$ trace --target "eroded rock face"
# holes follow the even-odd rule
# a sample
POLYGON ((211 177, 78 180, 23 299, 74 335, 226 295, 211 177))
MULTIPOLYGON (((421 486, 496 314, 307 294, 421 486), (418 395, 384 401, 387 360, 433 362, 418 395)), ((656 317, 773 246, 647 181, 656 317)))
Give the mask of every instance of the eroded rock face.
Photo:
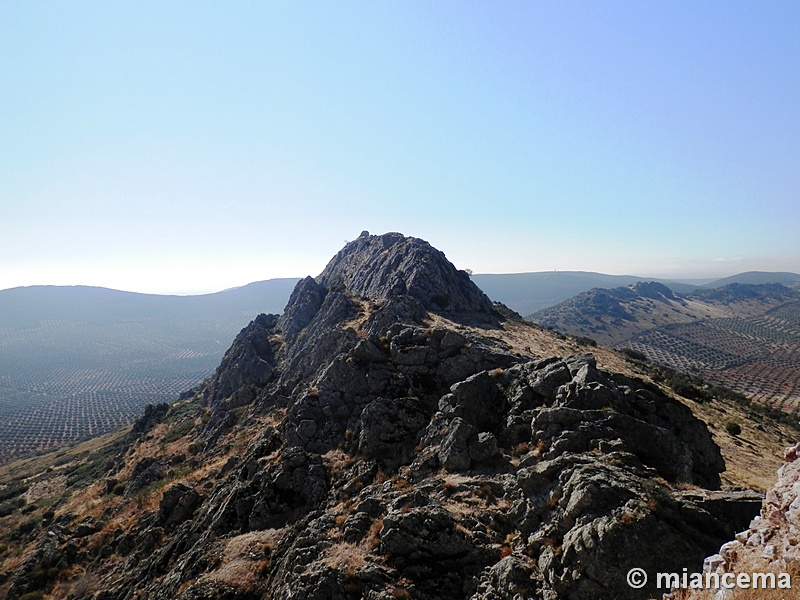
MULTIPOLYGON (((721 577, 727 574, 774 574, 773 589, 782 590, 787 598, 795 594, 800 574, 800 443, 786 449, 784 457, 787 462, 778 469, 776 485, 768 490, 761 504, 760 514, 753 519, 747 528, 739 532, 720 547, 718 552, 706 558, 703 567, 704 573, 715 573, 721 577)), ((676 590, 672 593, 664 595, 664 600, 691 600, 705 598, 699 592, 690 590, 676 590)), ((727 600, 735 597, 732 591, 720 588, 715 591, 714 600, 727 600)))
MULTIPOLYGON (((723 514, 675 491, 671 484, 717 488, 724 463, 706 428, 682 405, 643 382, 600 370, 590 355, 536 359, 518 356, 490 333, 502 320, 486 297, 440 253, 421 240, 390 234, 359 237, 337 255, 318 278, 300 281, 282 317, 260 316, 241 332, 201 396, 212 418, 198 431, 195 444, 211 454, 222 435, 266 413, 283 415, 274 425, 248 429, 247 445, 224 464, 202 490, 181 482, 165 488, 156 511, 143 512, 128 531, 120 531, 103 546, 113 558, 102 577, 113 582, 95 598, 172 597, 179 600, 269 598, 565 599, 648 598, 653 589, 631 590, 624 577, 631 566, 678 571, 701 560, 733 532, 723 514), (482 319, 483 336, 456 325, 464 315, 482 319), (425 322, 428 313, 439 311, 456 324, 450 329, 425 322), (231 558, 229 548, 255 548, 231 558)), ((158 459, 133 469, 138 486, 150 479, 158 459)))
POLYGON ((467 272, 457 270, 448 262, 443 253, 433 248, 426 242, 416 238, 406 237, 399 233, 387 233, 380 236, 363 236, 348 244, 331 260, 317 280, 323 286, 331 288, 342 286, 354 295, 374 299, 391 299, 406 295, 435 310, 492 312, 492 303, 471 281, 467 272))
POLYGON ((160 501, 158 517, 163 526, 168 529, 172 528, 190 518, 201 499, 200 495, 190 486, 184 483, 177 483, 168 488, 164 493, 160 501))
POLYGON ((278 320, 276 315, 266 315, 262 314, 241 331, 231 348, 227 351, 211 383, 204 391, 210 402, 228 409, 247 404, 255 398, 256 392, 272 380, 276 363, 273 348, 268 339, 278 320))

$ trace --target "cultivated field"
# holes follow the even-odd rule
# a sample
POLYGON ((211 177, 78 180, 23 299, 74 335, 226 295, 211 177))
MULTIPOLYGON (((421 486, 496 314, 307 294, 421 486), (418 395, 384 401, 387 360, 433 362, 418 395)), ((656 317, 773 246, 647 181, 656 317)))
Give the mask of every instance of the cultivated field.
POLYGON ((681 371, 696 373, 708 380, 740 392, 759 402, 788 411, 800 411, 800 302, 790 302, 756 317, 746 319, 733 317, 701 320, 693 323, 672 325, 644 332, 633 338, 626 345, 645 354, 649 359, 681 371))
POLYGON ((132 422, 147 404, 174 400, 182 392, 195 386, 211 374, 235 336, 255 315, 251 310, 216 314, 210 318, 147 318, 107 320, 103 323, 61 320, 46 320, 24 327, 0 327, 0 463, 55 446, 104 433, 132 422))

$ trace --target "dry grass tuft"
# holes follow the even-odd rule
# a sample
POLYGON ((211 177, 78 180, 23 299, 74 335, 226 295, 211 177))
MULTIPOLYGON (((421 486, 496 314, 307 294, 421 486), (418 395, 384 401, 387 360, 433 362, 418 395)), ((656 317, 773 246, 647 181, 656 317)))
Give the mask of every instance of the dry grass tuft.
POLYGON ((340 449, 332 449, 322 455, 323 465, 334 475, 340 475, 346 472, 351 466, 357 462, 357 458, 347 453, 340 449))
POLYGON ((321 560, 324 564, 334 569, 352 573, 360 567, 366 564, 366 557, 370 550, 365 543, 340 542, 326 549, 324 558, 321 560))
MULTIPOLYGON (((795 563, 790 564, 781 570, 773 565, 767 566, 765 561, 758 553, 759 549, 753 549, 751 554, 740 558, 732 572, 736 574, 745 573, 751 575, 755 573, 775 573, 775 580, 776 588, 780 581, 778 576, 781 572, 790 574, 791 580, 791 589, 775 589, 753 588, 747 589, 734 587, 729 595, 725 596, 725 600, 788 600, 797 598, 797 588, 800 584, 800 565, 795 563)), ((671 600, 713 600, 716 594, 716 590, 697 589, 677 589, 667 596, 671 600)))
POLYGON ((212 580, 230 586, 239 594, 257 594, 261 593, 265 577, 272 568, 272 562, 269 557, 271 552, 277 545, 282 537, 286 533, 286 529, 270 529, 262 531, 255 531, 233 537, 227 541, 222 552, 221 563, 219 567, 213 571, 202 576, 200 580, 212 580))

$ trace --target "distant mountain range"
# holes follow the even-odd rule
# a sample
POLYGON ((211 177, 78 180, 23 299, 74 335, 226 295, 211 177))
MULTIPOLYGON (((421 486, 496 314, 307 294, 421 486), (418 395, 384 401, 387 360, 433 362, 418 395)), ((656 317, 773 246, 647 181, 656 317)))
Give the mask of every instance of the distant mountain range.
POLYGON ((0 327, 30 327, 44 320, 84 321, 90 323, 110 320, 155 319, 203 320, 210 316, 243 312, 254 314, 261 312, 281 313, 298 278, 263 280, 216 293, 187 296, 145 294, 88 286, 41 286, 19 287, 0 291, 0 327))
POLYGON ((800 288, 800 275, 789 272, 768 272, 752 271, 738 274, 720 279, 707 283, 701 287, 719 288, 733 283, 748 284, 766 284, 775 283, 782 284, 791 288, 800 288))
MULTIPOLYGON (((210 375, 237 332, 259 313, 281 313, 298 279, 291 278, 262 281, 212 294, 192 296, 168 296, 134 293, 87 286, 35 286, 0 290, 0 461, 72 440, 108 431, 130 421, 148 403, 170 400, 210 375)), ((493 300, 500 301, 524 316, 596 287, 613 287, 645 282, 644 278, 585 272, 544 272, 497 275, 475 275, 471 278, 493 300)), ((789 273, 743 273, 726 281, 749 282, 773 281, 797 286, 800 276, 789 273)), ((700 285, 715 286, 718 281, 664 281, 672 293, 687 293, 700 285)))
POLYGON ((603 273, 576 271, 553 271, 510 274, 477 274, 472 276, 473 281, 492 299, 503 303, 523 315, 529 315, 535 312, 549 307, 594 288, 603 288, 607 289, 630 285, 637 282, 655 281, 666 286, 676 293, 687 293, 699 287, 720 287, 733 283, 755 284, 768 283, 779 283, 792 287, 800 287, 800 275, 792 273, 748 272, 721 279, 658 279, 633 276, 608 275, 603 273))
MULTIPOLYGON (((492 299, 501 302, 524 316, 558 303, 593 288, 613 288, 647 280, 638 276, 612 275, 592 272, 574 271, 553 271, 510 274, 476 274, 472 276, 473 281, 492 299)), ((680 291, 687 291, 697 286, 684 282, 662 281, 680 291)), ((709 282, 707 280, 700 280, 697 284, 709 282)))
MULTIPOLYGON (((800 402, 800 291, 779 283, 731 283, 718 287, 716 281, 686 294, 679 294, 657 282, 639 282, 610 290, 595 288, 530 316, 530 320, 564 333, 588 337, 611 347, 632 349, 651 360, 684 372, 699 374, 707 380, 726 386, 764 403, 787 410, 796 410, 800 402)), ((769 279, 763 274, 754 273, 726 279, 742 281, 769 279)), ((779 274, 788 283, 793 283, 792 274, 779 274)))

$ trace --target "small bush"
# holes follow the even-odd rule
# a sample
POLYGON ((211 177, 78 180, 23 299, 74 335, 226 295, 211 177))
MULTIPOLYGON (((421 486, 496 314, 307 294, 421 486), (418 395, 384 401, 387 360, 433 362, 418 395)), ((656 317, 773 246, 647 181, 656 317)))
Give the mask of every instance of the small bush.
POLYGON ((0 490, 0 502, 15 498, 21 495, 27 491, 29 486, 22 484, 14 484, 5 489, 0 490))
POLYGON ((15 498, 15 499, 5 502, 0 503, 0 518, 10 515, 18 509, 25 505, 25 500, 22 498, 15 498))
POLYGON ((185 436, 193 430, 194 426, 193 420, 187 419, 171 427, 164 437, 162 443, 167 444, 172 443, 185 436))
POLYGON ((589 337, 583 336, 573 336, 573 340, 580 346, 585 346, 596 347, 597 345, 597 341, 589 337))
POLYGON ((634 349, 629 348, 625 348, 620 351, 629 358, 637 361, 644 362, 648 361, 647 357, 644 353, 634 349))
POLYGON ((34 518, 19 524, 18 531, 24 534, 29 533, 35 529, 39 525, 39 521, 34 518))
POLYGON ((725 426, 726 431, 733 436, 737 436, 741 434, 742 430, 741 426, 737 422, 733 421, 729 421, 725 426))

